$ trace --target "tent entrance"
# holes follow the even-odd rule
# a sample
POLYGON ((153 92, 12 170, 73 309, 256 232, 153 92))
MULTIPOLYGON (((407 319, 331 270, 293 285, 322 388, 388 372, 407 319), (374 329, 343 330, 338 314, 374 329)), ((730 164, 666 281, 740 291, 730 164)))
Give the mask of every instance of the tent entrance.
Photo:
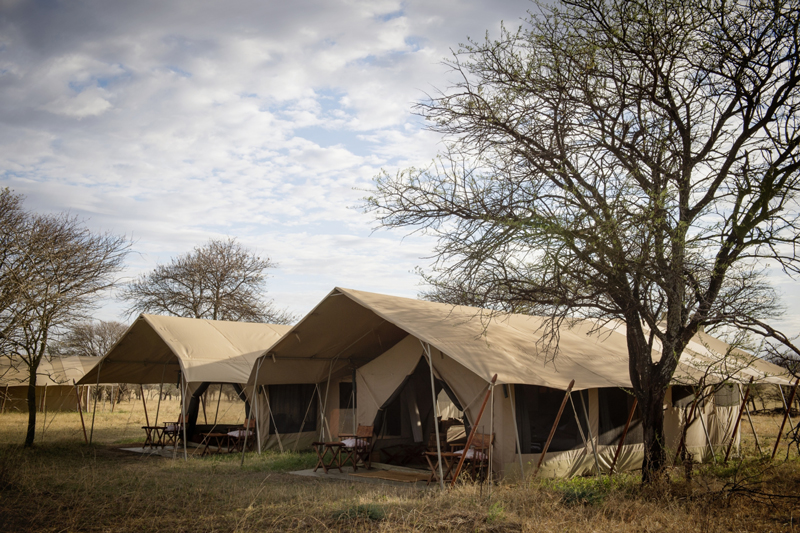
MULTIPOLYGON (((422 453, 432 440, 434 432, 434 413, 431 391, 430 369, 426 358, 421 357, 412 373, 407 376, 378 410, 373 423, 377 437, 373 452, 379 454, 381 449, 387 449, 382 458, 390 461, 400 455, 402 464, 424 463, 422 453), (401 452, 405 449, 418 451, 418 458, 401 452)), ((440 407, 447 407, 446 411, 452 414, 461 412, 461 408, 456 397, 443 380, 434 379, 435 394, 440 407)))

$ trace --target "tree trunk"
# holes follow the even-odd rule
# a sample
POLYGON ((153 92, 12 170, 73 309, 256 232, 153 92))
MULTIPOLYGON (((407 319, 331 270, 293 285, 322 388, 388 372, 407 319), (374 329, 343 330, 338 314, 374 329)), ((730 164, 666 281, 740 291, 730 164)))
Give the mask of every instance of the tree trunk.
MULTIPOLYGON (((653 363, 651 349, 645 337, 638 315, 633 314, 627 321, 627 342, 629 358, 629 370, 633 391, 637 398, 642 419, 644 442, 644 461, 642 467, 642 482, 648 483, 658 479, 661 470, 666 466, 666 455, 663 423, 664 419, 663 402, 672 372, 665 372, 668 368, 662 367, 661 364, 667 364, 671 361, 663 355, 661 363, 653 363)), ((673 371, 676 363, 672 363, 673 371)))
POLYGON ((644 441, 644 449, 645 455, 642 470, 642 482, 647 483, 656 480, 660 472, 666 465, 666 454, 663 424, 664 420, 663 401, 665 392, 658 393, 653 389, 648 396, 646 406, 640 403, 644 441))
POLYGON ((36 390, 36 371, 32 369, 27 392, 27 401, 29 417, 28 418, 28 424, 25 442, 24 445, 27 447, 33 446, 36 427, 36 417, 37 407, 35 394, 36 390))

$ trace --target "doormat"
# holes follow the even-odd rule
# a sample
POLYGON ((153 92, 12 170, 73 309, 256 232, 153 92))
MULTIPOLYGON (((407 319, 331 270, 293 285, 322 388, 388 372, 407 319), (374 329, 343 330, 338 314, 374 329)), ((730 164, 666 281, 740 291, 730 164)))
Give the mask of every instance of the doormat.
POLYGON ((364 477, 411 483, 419 481, 428 481, 430 477, 430 474, 422 472, 410 472, 387 470, 377 470, 361 473, 351 473, 352 476, 364 477))

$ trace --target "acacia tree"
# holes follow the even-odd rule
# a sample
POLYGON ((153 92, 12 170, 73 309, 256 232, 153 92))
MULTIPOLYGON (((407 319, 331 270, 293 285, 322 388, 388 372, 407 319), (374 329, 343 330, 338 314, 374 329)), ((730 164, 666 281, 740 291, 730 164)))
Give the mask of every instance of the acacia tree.
POLYGON ((101 357, 105 355, 122 336, 128 327, 119 321, 100 321, 91 321, 79 322, 72 325, 53 349, 54 354, 60 356, 78 356, 101 357))
POLYGON ((437 261, 430 277, 444 293, 469 294, 469 300, 551 316, 551 334, 566 317, 592 317, 625 322, 631 382, 642 413, 645 453, 643 480, 650 480, 665 463, 662 401, 684 348, 701 326, 730 322, 732 316, 764 317, 774 310, 774 302, 761 280, 760 261, 768 259, 790 273, 797 273, 798 130, 797 125, 800 14, 797 0, 727 0, 563 0, 557 8, 545 7, 516 32, 503 29, 498 40, 470 41, 447 62, 459 82, 418 106, 433 131, 443 133, 448 148, 430 167, 377 176, 375 193, 365 203, 386 227, 415 227, 438 236, 437 261), (656 342, 664 356, 653 359, 656 342))
POLYGON ((7 190, 2 192, 4 203, 15 207, 7 212, 1 213, 7 233, 4 237, 0 273, 4 286, 9 288, 12 296, 4 300, 0 316, 4 355, 10 358, 12 366, 26 369, 28 376, 27 400, 29 417, 25 445, 30 447, 34 440, 36 420, 36 404, 35 393, 38 367, 50 343, 75 321, 85 320, 99 297, 116 282, 115 274, 120 270, 129 245, 125 238, 107 234, 94 234, 76 218, 66 214, 54 215, 42 215, 24 212, 21 207, 22 197, 7 190))
POLYGON ((232 238, 221 240, 215 239, 189 253, 174 258, 169 264, 157 266, 152 272, 144 274, 124 288, 120 297, 130 302, 129 313, 161 313, 177 316, 218 320, 265 322, 284 324, 291 323, 295 319, 289 312, 275 308, 271 301, 265 299, 266 270, 277 266, 268 258, 262 259, 232 238))

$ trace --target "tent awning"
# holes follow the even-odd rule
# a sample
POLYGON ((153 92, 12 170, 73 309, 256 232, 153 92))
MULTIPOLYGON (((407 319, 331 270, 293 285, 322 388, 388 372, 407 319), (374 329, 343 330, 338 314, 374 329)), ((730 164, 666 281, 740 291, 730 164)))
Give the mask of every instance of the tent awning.
MULTIPOLYGON (((587 320, 577 321, 560 329, 558 357, 553 358, 543 342, 545 318, 533 316, 495 313, 475 308, 451 305, 340 288, 336 288, 286 335, 266 352, 257 383, 283 383, 292 373, 283 361, 307 360, 309 364, 306 382, 322 381, 332 361, 359 366, 379 356, 409 334, 439 350, 487 382, 497 373, 498 383, 538 385, 564 390, 573 378, 576 390, 603 387, 630 387, 627 345, 624 332, 603 327, 587 320)), ((676 377, 680 380, 697 379, 703 367, 728 352, 728 344, 703 334, 696 337, 682 358, 676 377)), ((788 384, 780 367, 758 360, 736 372, 736 378, 744 381, 756 374, 761 381, 788 384)))
POLYGON ((144 383, 177 382, 181 372, 189 382, 246 383, 256 358, 277 341, 291 327, 271 324, 221 321, 143 314, 136 320, 112 349, 101 359, 99 364, 81 379, 81 384, 95 384, 99 378, 100 383, 144 383))

